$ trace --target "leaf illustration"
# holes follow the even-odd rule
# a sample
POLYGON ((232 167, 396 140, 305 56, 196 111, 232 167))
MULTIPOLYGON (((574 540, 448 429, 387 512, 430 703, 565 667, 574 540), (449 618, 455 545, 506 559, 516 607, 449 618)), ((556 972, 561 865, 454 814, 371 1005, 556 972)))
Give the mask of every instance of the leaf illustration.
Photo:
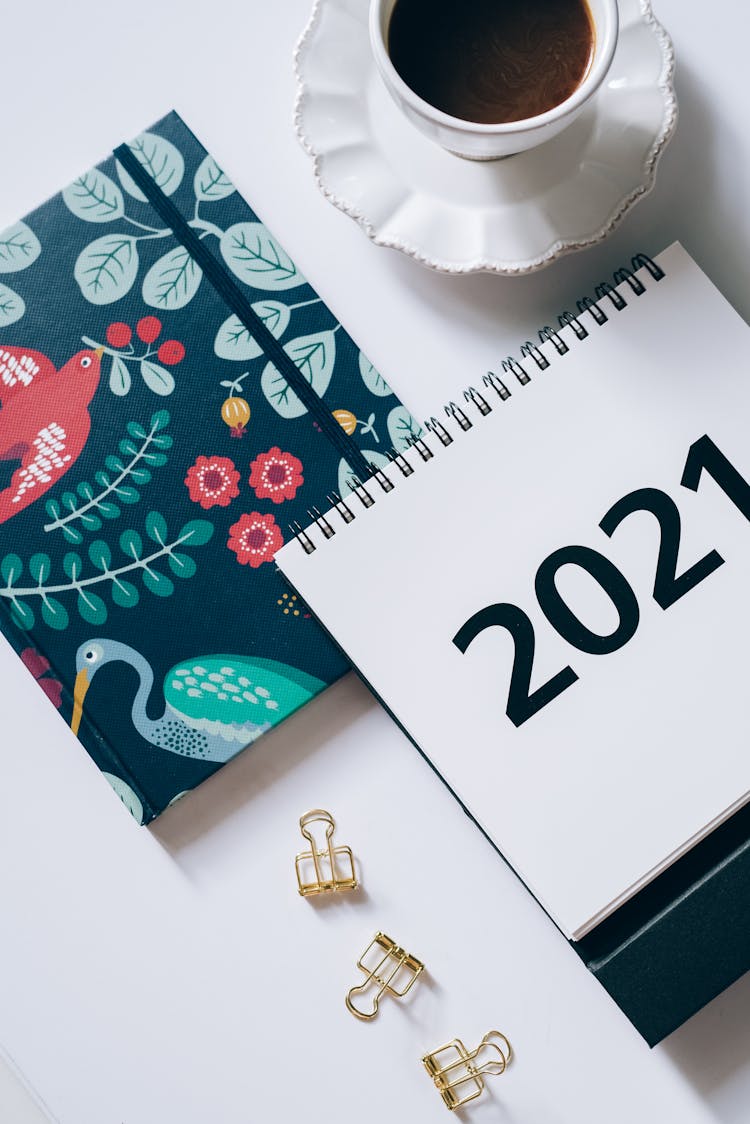
POLYGON ((197 569, 197 565, 192 557, 183 553, 173 552, 169 557, 168 561, 170 568, 176 577, 186 579, 193 577, 197 569))
POLYGON ((390 411, 387 421, 388 434, 393 448, 396 452, 401 452, 409 448, 413 439, 422 436, 423 430, 405 406, 398 406, 390 411))
POLYGON ((25 304, 22 298, 11 289, 3 284, 0 284, 0 328, 9 326, 19 320, 25 314, 25 304))
MULTIPOLYGON (((166 542, 166 522, 159 512, 150 512, 146 521, 147 532, 154 543, 154 549, 149 545, 145 554, 142 536, 131 527, 120 535, 119 545, 126 558, 112 570, 111 550, 104 540, 93 542, 89 549, 89 560, 95 572, 87 574, 81 556, 74 552, 65 553, 62 566, 68 580, 61 583, 51 579, 52 563, 48 555, 40 553, 31 556, 28 567, 33 584, 23 587, 19 584, 24 568, 21 558, 14 554, 6 555, 0 563, 0 571, 6 584, 0 587, 0 598, 9 602, 12 615, 17 625, 26 630, 34 627, 35 613, 27 599, 39 598, 42 621, 49 627, 61 631, 69 626, 70 612, 58 595, 75 594, 77 612, 86 622, 99 625, 107 620, 107 606, 96 586, 111 587, 112 601, 121 608, 131 608, 139 602, 139 591, 125 575, 139 574, 146 590, 157 596, 168 597, 174 592, 174 584, 171 578, 155 565, 160 561, 166 563, 176 576, 190 578, 196 571, 195 562, 185 551, 201 546, 212 538, 214 525, 206 520, 194 520, 185 524, 177 538, 166 542)), ((77 499, 73 493, 64 493, 62 507, 70 506, 77 499)), ((53 510, 58 516, 62 508, 57 505, 53 510)))
POLYGON ((81 590, 78 596, 77 603, 77 610, 82 619, 91 624, 102 624, 107 620, 108 614, 107 606, 100 596, 89 591, 81 590))
POLYGON ((361 351, 359 357, 359 366, 361 375, 364 383, 368 390, 374 395, 380 397, 390 396, 393 392, 383 377, 361 351))
MULTIPOLYGON (((179 187, 184 175, 184 160, 178 149, 169 141, 152 133, 144 132, 127 145, 145 170, 166 195, 171 196, 179 187)), ((129 174, 118 161, 116 165, 117 172, 123 187, 132 197, 142 202, 147 202, 146 197, 129 174)))
MULTIPOLYGON (((233 315, 222 323, 217 333, 214 343, 214 352, 220 358, 228 360, 247 361, 257 358, 263 353, 261 346, 256 342, 250 331, 237 316, 233 315)), ((280 338, 288 326, 291 316, 290 308, 280 302, 271 300, 254 302, 251 307, 276 339, 280 338)))
POLYGON ((261 378, 261 388, 268 401, 281 416, 287 419, 292 419, 304 415, 307 409, 285 379, 270 362, 266 367, 261 378))
POLYGON ((89 547, 89 558, 96 569, 105 572, 110 569, 112 560, 111 550, 106 542, 102 540, 94 540, 89 547))
POLYGON ((96 305, 106 305, 118 300, 129 292, 135 282, 139 263, 136 239, 130 235, 110 234, 95 240, 82 251, 75 264, 74 275, 85 299, 96 305))
POLYGON ((130 786, 120 778, 113 774, 103 771, 102 773, 124 805, 139 825, 143 823, 144 816, 142 803, 139 798, 130 786))
MULTIPOLYGON (((331 331, 324 331, 295 339, 284 345, 284 349, 316 392, 320 398, 325 394, 331 379, 335 363, 336 347, 335 334, 331 331)), ((272 407, 283 417, 289 419, 301 416, 307 412, 306 407, 284 377, 270 361, 264 369, 261 379, 261 388, 272 407)))
POLYGON ((143 460, 153 467, 160 467, 167 463, 168 458, 165 454, 151 451, 146 451, 143 455, 143 460))
POLYGON ((121 218, 125 211, 123 194, 119 186, 112 180, 95 167, 79 177, 63 191, 62 197, 69 210, 78 218, 91 223, 105 223, 121 218))
POLYGON ((142 579, 145 587, 152 593, 157 596, 164 597, 170 597, 174 592, 174 584, 169 577, 158 572, 145 568, 142 573, 142 579))
POLYGON ((148 514, 146 521, 146 531, 151 539, 162 545, 167 541, 168 533, 166 521, 159 512, 153 511, 148 514))
POLYGON ((130 472, 130 477, 133 482, 141 487, 150 482, 152 478, 152 474, 149 469, 139 465, 135 465, 130 472))
MULTIPOLYGON (((353 491, 357 475, 345 459, 340 459, 338 475, 338 487, 339 495, 343 498, 353 491)), ((363 450, 362 454, 368 463, 370 463, 376 468, 387 470, 392 464, 384 454, 371 450, 363 450)))
POLYGON ((26 269, 38 258, 41 252, 40 242, 25 222, 18 222, 0 233, 0 274, 14 273, 26 269))
POLYGON ((155 393, 161 396, 171 395, 175 388, 175 380, 171 373, 163 367, 148 360, 142 360, 140 364, 140 371, 146 385, 155 393))
POLYGON ((34 627, 35 621, 35 615, 33 609, 28 603, 20 601, 12 601, 11 614, 14 622, 21 630, 28 631, 34 627))
POLYGON ((64 630, 69 625, 69 615, 65 607, 60 601, 53 597, 45 596, 42 601, 41 608, 42 617, 45 623, 50 627, 58 631, 64 630))
POLYGON ((0 575, 9 588, 17 584, 23 573, 24 565, 20 557, 17 554, 11 553, 5 556, 0 564, 0 575))
POLYGON ((212 156, 206 155, 195 174, 194 181, 194 191, 197 201, 203 201, 220 200, 232 194, 235 190, 234 186, 224 172, 218 166, 212 156))
POLYGON ((189 522, 183 526, 178 537, 181 542, 186 546, 194 547, 206 544, 211 539, 214 529, 213 524, 205 520, 198 519, 189 522))
POLYGON ((95 531, 100 529, 102 525, 101 519, 91 511, 87 511, 79 516, 83 527, 88 531, 95 531))
POLYGON ((110 388, 115 395, 120 396, 124 396, 129 392, 131 385, 131 376, 127 365, 120 356, 113 356, 109 379, 110 388))
POLYGON ((263 353, 261 346, 257 343, 247 327, 241 322, 237 316, 233 315, 222 323, 216 335, 214 343, 214 352, 220 359, 244 361, 255 359, 263 353))
POLYGON ((41 585, 47 581, 51 570, 51 561, 49 555, 42 553, 36 553, 29 559, 29 568, 32 578, 41 585))
POLYGON ((265 299, 252 304, 253 309, 276 339, 280 339, 288 327, 291 317, 291 309, 280 301, 265 299))
POLYGON ((80 555, 74 552, 68 552, 63 559, 63 568, 67 576, 76 582, 83 571, 83 564, 80 555))
POLYGON ((122 579, 118 578, 113 582, 112 591, 112 599, 120 608, 130 608, 134 607, 138 604, 140 597, 138 589, 132 584, 122 579))
POLYGON ((135 559, 141 559, 143 552, 143 546, 142 539, 138 532, 132 529, 130 529, 122 533, 119 540, 122 551, 127 555, 135 559))
POLYGON ((232 226, 223 234, 220 243, 220 251, 230 269, 242 281, 256 288, 271 291, 280 291, 296 287, 305 283, 304 277, 299 273, 291 259, 260 222, 242 222, 232 226))
POLYGON ((162 256, 149 270, 143 280, 142 294, 146 305, 163 310, 176 310, 184 307, 191 301, 198 289, 203 275, 202 271, 181 245, 162 256))

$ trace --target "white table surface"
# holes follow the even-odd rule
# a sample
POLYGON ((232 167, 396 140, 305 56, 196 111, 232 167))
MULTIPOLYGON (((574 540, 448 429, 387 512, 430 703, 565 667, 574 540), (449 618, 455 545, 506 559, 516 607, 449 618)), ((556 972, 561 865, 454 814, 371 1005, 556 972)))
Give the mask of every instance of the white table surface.
MULTIPOLYGON (((472 1043, 493 1026, 506 1031, 516 1048, 517 1060, 470 1119, 508 1124, 746 1123, 750 1114, 750 975, 651 1052, 406 740, 350 676, 146 830, 136 828, 30 677, 3 643, 0 653, 0 1043, 60 1124, 238 1124, 251 1121, 441 1121, 446 1113, 418 1063, 422 1052, 456 1035, 472 1043), (328 905, 301 901, 295 891, 292 866, 301 812, 318 805, 331 808, 362 863, 364 892, 328 905), (407 1004, 386 1003, 376 1024, 360 1026, 343 1008, 358 954, 380 926, 426 961, 430 975, 407 1004)), ((370 244, 353 223, 322 200, 291 128, 293 43, 307 19, 309 0, 130 1, 129 5, 47 1, 2 6, 1 229, 173 106, 185 117, 415 413, 430 413, 639 249, 654 252, 678 237, 746 317, 750 314, 750 231, 746 204, 750 171, 745 45, 750 17, 738 1, 659 0, 657 12, 676 42, 681 119, 653 191, 605 244, 525 279, 446 278, 370 244)), ((0 1068, 0 1120, 23 1124, 43 1119, 9 1071, 0 1068)))

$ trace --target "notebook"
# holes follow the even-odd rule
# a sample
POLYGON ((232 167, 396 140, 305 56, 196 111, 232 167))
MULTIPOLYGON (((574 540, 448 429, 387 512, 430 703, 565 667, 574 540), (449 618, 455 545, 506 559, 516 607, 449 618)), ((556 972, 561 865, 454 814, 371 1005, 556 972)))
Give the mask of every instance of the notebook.
POLYGON ((383 450, 417 432, 413 419, 217 163, 173 112, 0 234, 0 629, 138 821, 146 822, 342 675, 348 665, 276 572, 272 556, 296 524, 350 478, 386 461, 383 450))
POLYGON ((641 257, 550 329, 460 402, 364 487, 354 487, 277 553, 278 565, 381 700, 569 938, 578 941, 743 805, 750 795, 750 716, 747 709, 747 638, 750 621, 750 390, 747 327, 681 247, 675 244, 653 260, 641 257), (352 616, 340 594, 354 579, 367 593, 352 616))

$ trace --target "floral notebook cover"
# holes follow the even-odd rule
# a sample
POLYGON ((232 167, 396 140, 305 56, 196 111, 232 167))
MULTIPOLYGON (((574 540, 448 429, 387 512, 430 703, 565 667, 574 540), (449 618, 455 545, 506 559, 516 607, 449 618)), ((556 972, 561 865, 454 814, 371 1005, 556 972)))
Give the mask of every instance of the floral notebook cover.
POLYGON ((420 428, 177 113, 172 113, 0 236, 0 628, 136 819, 143 824, 341 676, 348 666, 280 576, 272 556, 334 489, 345 496, 356 479, 387 463, 386 450, 404 448, 420 428))

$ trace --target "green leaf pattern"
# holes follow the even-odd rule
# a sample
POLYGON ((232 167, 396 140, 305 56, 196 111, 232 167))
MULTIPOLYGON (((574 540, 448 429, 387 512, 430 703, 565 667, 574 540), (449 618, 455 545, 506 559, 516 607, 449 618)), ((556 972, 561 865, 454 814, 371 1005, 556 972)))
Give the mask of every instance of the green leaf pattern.
MULTIPOLYGON (((171 196, 179 187, 184 176, 184 160, 178 149, 169 141, 153 133, 144 132, 127 145, 144 169, 166 195, 171 196)), ((132 197, 141 202, 147 202, 146 197, 126 170, 117 162, 117 172, 123 187, 132 197)))
MULTIPOLYGON (((249 361, 262 355, 263 351, 248 329, 237 316, 233 315, 223 322, 216 335, 213 352, 220 358, 232 361, 249 361)), ((291 308, 278 301, 266 300, 253 303, 252 309, 277 340, 283 335, 291 319, 291 308)))
POLYGON ((359 353, 359 367, 362 379, 368 390, 374 395, 378 397, 384 397, 389 396, 394 393, 384 378, 362 352, 359 353))
POLYGON ((194 181, 194 193, 197 201, 205 201, 220 200, 234 193, 235 187, 210 154, 203 160, 195 174, 194 181))
POLYGON ((202 271, 183 247, 179 246, 165 254, 152 266, 144 277, 142 293, 145 304, 163 311, 176 310, 185 307, 192 299, 197 291, 203 275, 202 271))
POLYGON ((52 578, 50 558, 45 554, 33 554, 27 565, 31 584, 24 584, 25 566, 17 554, 6 555, 0 564, 5 585, 0 587, 0 599, 9 602, 13 619, 19 628, 27 631, 35 626, 37 606, 44 624, 57 631, 65 630, 70 622, 70 603, 73 599, 78 615, 89 623, 102 624, 107 620, 109 609, 102 595, 110 588, 112 600, 121 608, 131 607, 138 603, 137 589, 129 579, 139 578, 147 591, 157 596, 168 597, 174 592, 174 584, 161 567, 176 552, 180 555, 207 543, 213 535, 213 524, 205 520, 194 520, 185 524, 174 538, 168 535, 166 523, 160 514, 151 512, 146 521, 146 533, 155 540, 154 527, 159 529, 158 540, 145 547, 142 536, 131 528, 121 534, 119 544, 123 557, 114 567, 107 543, 93 543, 89 551, 89 560, 94 572, 89 572, 78 555, 71 552, 65 556, 63 566, 65 581, 52 578))
POLYGON ((122 218, 125 212, 123 193, 119 186, 105 174, 95 168, 79 177, 62 192, 63 200, 72 213, 84 221, 92 223, 107 223, 122 218))
POLYGON ((112 364, 110 372, 109 381, 110 388, 116 396, 124 396, 128 394, 131 386, 131 376, 126 363, 119 356, 115 355, 112 358, 112 364))
POLYGON ((139 260, 136 236, 122 234, 108 234, 90 243, 79 255, 74 268, 74 275, 84 297, 94 305, 104 305, 112 303, 127 294, 135 282, 138 270, 139 260))
POLYGON ((293 288, 305 283, 305 279, 299 272, 287 253, 260 222, 240 222, 232 226, 221 236, 220 251, 226 263, 238 279, 255 288, 270 291, 280 291, 293 288))
POLYGON ((397 452, 402 452, 410 447, 414 439, 422 436, 423 430, 405 406, 398 406, 391 410, 388 416, 387 427, 392 447, 397 452))
POLYGON ((167 396, 172 393, 175 387, 175 381, 170 371, 156 363, 143 359, 140 364, 140 370, 142 378, 151 391, 162 396, 167 396))
MULTIPOLYGON (((21 221, 0 232, 0 274, 18 273, 33 265, 41 253, 41 245, 37 237, 26 223, 21 221)), ((22 318, 26 310, 26 304, 22 296, 5 284, 0 283, 0 328, 8 327, 22 318)))
MULTIPOLYGON (((77 618, 98 629, 114 611, 136 608, 144 597, 170 598, 178 582, 189 580, 198 572, 196 552, 213 538, 214 526, 208 519, 194 519, 171 531, 163 511, 153 509, 134 526, 131 519, 109 543, 102 528, 139 503, 172 447, 169 411, 159 410, 146 422, 130 420, 122 437, 98 469, 88 465, 87 478, 46 500, 45 534, 60 535, 71 548, 62 557, 38 550, 23 558, 14 551, 0 558, 0 604, 6 603, 17 626, 26 633, 41 625, 61 633, 77 618)), ((154 212, 141 210, 146 196, 118 163, 111 176, 94 167, 67 186, 61 196, 71 216, 82 223, 111 227, 80 250, 72 271, 83 298, 94 306, 108 306, 127 296, 140 279, 143 303, 163 314, 188 307, 202 284, 202 270, 169 230, 154 224, 154 212), (141 260, 147 268, 139 279, 141 260)), ((287 304, 282 295, 307 283, 285 250, 259 221, 236 222, 223 230, 207 218, 212 204, 233 195, 233 184, 211 156, 204 157, 192 177, 195 213, 188 221, 202 238, 217 238, 219 254, 235 277, 257 293, 252 309, 283 348, 317 396, 323 399, 335 378, 338 324, 305 335, 293 330, 295 310, 320 298, 287 304)), ((279 417, 291 420, 306 415, 307 407, 240 320, 232 314, 215 330, 214 353, 219 361, 262 362, 259 389, 279 417)), ((147 131, 130 143, 132 153, 164 193, 173 196, 185 179, 185 159, 173 143, 147 131)), ((39 258, 43 248, 28 223, 19 222, 0 233, 0 275, 23 272, 39 258)), ((175 390, 174 376, 166 367, 149 359, 130 359, 153 394, 167 396, 175 390)), ((387 413, 387 430, 394 447, 401 450, 420 429, 402 406, 387 413)), ((25 313, 25 300, 14 288, 0 282, 0 329, 17 322, 25 313)), ((363 386, 377 399, 389 398, 393 390, 361 352, 357 359, 363 386)), ((109 386, 115 397, 126 397, 133 379, 127 361, 110 351, 109 386)), ((125 781, 112 775, 108 779, 137 820, 143 820, 143 806, 125 781)), ((348 495, 354 483, 353 472, 343 459, 338 474, 339 493, 348 495)), ((364 450, 364 457, 375 466, 388 469, 390 463, 382 451, 364 450)))
POLYGON ((41 252, 41 246, 36 236, 25 222, 18 222, 0 233, 0 274, 15 273, 26 269, 36 261, 41 252))
MULTIPOLYGON (((95 475, 96 487, 85 481, 79 483, 77 493, 65 492, 60 499, 48 499, 45 506, 50 521, 44 525, 44 532, 61 531, 67 542, 81 544, 85 531, 97 531, 102 527, 104 519, 118 518, 122 504, 128 505, 139 501, 141 489, 152 480, 152 469, 160 467, 167 463, 166 451, 172 447, 172 437, 165 431, 171 419, 167 409, 153 413, 148 429, 133 421, 127 425, 128 436, 120 441, 119 448, 122 457, 108 456, 105 469, 97 471, 95 475)), ((91 552, 97 545, 93 543, 89 553, 92 563, 98 566, 101 559, 95 559, 91 552)), ((67 557, 73 565, 77 556, 72 554, 67 557)), ((71 574, 66 565, 66 573, 71 574)))
MULTIPOLYGON (((328 388, 335 367, 336 341, 334 331, 324 331, 295 339, 284 345, 284 349, 318 395, 322 397, 328 388)), ((261 388, 270 405, 283 417, 288 419, 303 416, 308 409, 273 363, 268 362, 261 377, 261 388)))
POLYGON ((25 309, 25 303, 21 297, 13 290, 0 282, 0 328, 9 326, 17 321, 24 315, 25 309))

